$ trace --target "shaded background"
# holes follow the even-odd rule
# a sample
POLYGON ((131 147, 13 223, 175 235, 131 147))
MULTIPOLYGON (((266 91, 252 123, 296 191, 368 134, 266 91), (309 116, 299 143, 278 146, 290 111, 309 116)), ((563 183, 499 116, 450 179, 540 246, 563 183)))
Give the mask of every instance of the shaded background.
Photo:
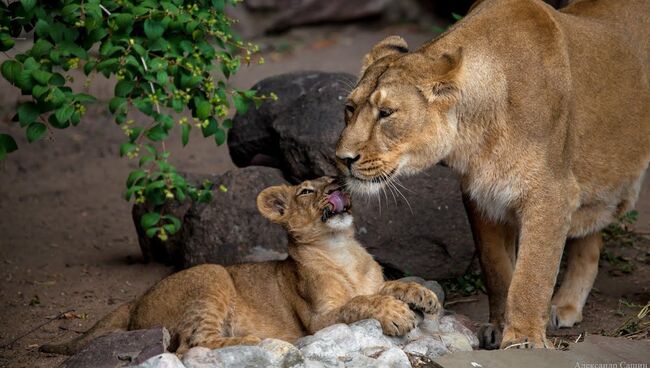
MULTIPOLYGON (((86 329, 109 310, 139 294, 172 270, 160 264, 143 263, 130 214, 131 204, 121 199, 125 178, 136 163, 118 157, 118 147, 124 136, 103 106, 91 107, 79 126, 61 131, 50 131, 43 140, 28 145, 21 129, 16 128, 10 120, 21 97, 15 88, 0 79, 0 132, 10 132, 16 139, 20 148, 0 165, 0 367, 46 367, 58 365, 64 358, 38 353, 37 345, 69 338, 86 329), (74 309, 68 318, 49 323, 9 346, 5 345, 60 313, 74 309)), ((237 88, 248 88, 261 79, 285 72, 307 70, 358 73, 361 60, 374 44, 389 35, 398 34, 407 40, 412 49, 433 38, 454 20, 452 13, 464 15, 472 1, 364 0, 247 0, 232 13, 242 20, 237 27, 242 35, 260 45, 266 64, 242 68, 232 81, 237 88)), ((606 315, 624 314, 608 321, 612 326, 620 322, 628 311, 615 303, 619 298, 644 303, 648 296, 648 266, 630 275, 608 278, 609 272, 601 272, 596 288, 613 291, 605 300, 593 297, 586 311, 585 327, 606 315)), ((212 139, 204 140, 195 129, 188 147, 181 149, 179 136, 171 139, 172 162, 182 171, 195 174, 218 174, 234 167, 225 146, 215 147, 212 139)), ((650 186, 645 182, 639 204, 638 232, 650 233, 650 186)), ((486 318, 487 309, 484 295, 479 295, 473 303, 459 302, 453 307, 480 320, 486 318)), ((112 96, 115 81, 97 75, 89 88, 90 93, 105 101, 112 96)), ((24 40, 15 49, 30 47, 24 40)), ((77 83, 80 89, 83 81, 80 73, 77 83)))

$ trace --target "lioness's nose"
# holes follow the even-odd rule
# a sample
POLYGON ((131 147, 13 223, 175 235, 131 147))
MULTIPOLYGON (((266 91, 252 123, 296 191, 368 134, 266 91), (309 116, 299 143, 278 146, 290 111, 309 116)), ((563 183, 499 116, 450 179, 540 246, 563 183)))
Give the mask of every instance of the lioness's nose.
POLYGON ((353 155, 355 154, 350 154, 346 153, 344 154, 337 154, 337 159, 344 163, 346 167, 350 170, 351 170, 352 165, 360 159, 360 154, 356 154, 356 156, 353 155))

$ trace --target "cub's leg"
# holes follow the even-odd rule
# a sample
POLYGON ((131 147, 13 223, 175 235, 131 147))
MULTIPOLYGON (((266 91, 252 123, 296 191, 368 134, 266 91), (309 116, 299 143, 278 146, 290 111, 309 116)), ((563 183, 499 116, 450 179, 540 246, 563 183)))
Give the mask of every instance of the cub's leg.
POLYGON ((390 295, 425 313, 432 314, 436 314, 441 310, 441 306, 435 293, 427 288, 415 282, 408 282, 390 281, 384 283, 380 289, 379 294, 390 295))
POLYGON ((569 248, 568 252, 567 269, 560 287, 552 300, 552 308, 550 322, 551 326, 555 328, 566 327, 571 327, 577 322, 582 322, 582 311, 587 298, 597 275, 600 253, 603 246, 602 236, 600 232, 580 238, 569 240, 567 245, 569 248))
POLYGON ((477 334, 482 348, 487 349, 498 349, 501 342, 502 332, 505 321, 505 310, 508 291, 513 273, 516 249, 516 230, 514 226, 496 223, 485 218, 472 200, 463 195, 463 199, 472 230, 489 299, 489 323, 482 326, 477 334))

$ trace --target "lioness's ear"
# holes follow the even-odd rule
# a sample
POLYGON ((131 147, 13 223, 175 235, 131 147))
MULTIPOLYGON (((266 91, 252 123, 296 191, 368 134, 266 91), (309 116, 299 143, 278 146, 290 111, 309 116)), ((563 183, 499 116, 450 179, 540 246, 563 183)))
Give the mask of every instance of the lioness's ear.
POLYGON ((374 46, 370 52, 364 57, 362 69, 361 73, 363 73, 367 68, 369 66, 376 61, 386 56, 393 54, 408 53, 408 45, 406 41, 401 37, 397 36, 389 36, 374 46))
POLYGON ((281 186, 275 186, 264 189, 257 197, 257 203, 258 209, 263 216, 272 221, 277 223, 281 223, 287 211, 289 190, 287 186, 283 185, 281 186))
POLYGON ((436 100, 446 100, 451 101, 458 97, 460 92, 458 84, 462 61, 462 48, 459 48, 456 52, 443 54, 439 59, 435 61, 432 68, 435 72, 433 76, 428 76, 417 86, 427 101, 432 102, 436 100))

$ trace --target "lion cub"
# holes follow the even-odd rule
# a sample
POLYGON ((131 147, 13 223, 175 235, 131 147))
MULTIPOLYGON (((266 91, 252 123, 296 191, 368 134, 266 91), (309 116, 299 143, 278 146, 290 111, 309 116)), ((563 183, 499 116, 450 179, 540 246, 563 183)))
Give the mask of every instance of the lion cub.
POLYGON ((440 306, 435 293, 417 283, 385 282, 379 265, 355 239, 349 197, 332 178, 321 178, 294 186, 276 186, 265 189, 257 198, 258 208, 262 215, 285 228, 289 236, 288 259, 281 261, 236 265, 228 267, 211 264, 200 265, 174 274, 162 280, 137 300, 123 305, 105 317, 81 337, 64 344, 42 346, 41 351, 71 354, 96 336, 118 329, 136 330, 161 325, 170 331, 172 338, 171 350, 181 353, 194 346, 213 348, 239 344, 255 344, 265 338, 276 338, 290 341, 336 323, 350 323, 361 319, 372 318, 378 319, 387 335, 403 335, 415 327, 415 316, 409 306, 427 313, 438 313, 440 306))

